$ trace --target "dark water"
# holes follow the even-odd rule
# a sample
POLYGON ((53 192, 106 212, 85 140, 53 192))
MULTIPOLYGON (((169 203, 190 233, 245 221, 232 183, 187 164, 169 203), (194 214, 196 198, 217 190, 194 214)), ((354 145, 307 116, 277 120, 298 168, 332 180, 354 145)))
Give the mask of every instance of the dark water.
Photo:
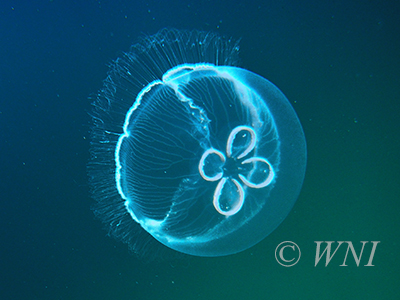
POLYGON ((143 3, 128 1, 54 1, 1 1, 0 8, 0 229, 2 240, 0 251, 0 299, 323 299, 397 299, 400 292, 399 226, 400 164, 399 119, 400 105, 400 7, 393 1, 248 1, 241 3, 229 1, 150 1, 143 3), (87 98, 100 88, 107 71, 107 63, 121 55, 142 33, 153 34, 163 27, 209 30, 241 39, 242 66, 276 83, 292 103, 303 125, 308 145, 308 162, 305 182, 299 199, 286 220, 266 239, 254 247, 237 255, 219 258, 186 257, 177 261, 145 264, 129 253, 127 246, 108 237, 90 209, 92 202, 87 184, 86 167, 89 155, 90 102, 87 98), (315 241, 352 241, 357 252, 361 249, 361 241, 379 241, 373 261, 374 267, 366 267, 371 249, 371 243, 366 244, 359 268, 349 251, 346 267, 341 265, 347 250, 343 245, 326 268, 322 261, 314 268, 315 241), (276 245, 287 240, 296 242, 303 253, 297 266, 286 268, 276 262, 274 254, 276 245))

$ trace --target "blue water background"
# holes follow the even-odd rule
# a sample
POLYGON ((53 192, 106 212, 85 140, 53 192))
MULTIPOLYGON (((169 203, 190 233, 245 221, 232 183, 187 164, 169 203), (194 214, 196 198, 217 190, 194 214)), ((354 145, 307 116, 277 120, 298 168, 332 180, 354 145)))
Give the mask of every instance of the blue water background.
POLYGON ((399 160, 400 62, 400 8, 395 1, 170 1, 5 1, 0 6, 0 297, 6 299, 326 299, 398 299, 400 291, 399 227, 400 164, 399 160), (304 186, 298 201, 286 220, 263 242, 237 255, 212 259, 188 257, 172 262, 144 263, 131 254, 125 245, 107 237, 101 223, 93 217, 86 171, 88 157, 91 101, 87 98, 101 88, 109 63, 129 48, 141 34, 153 34, 163 27, 208 30, 241 39, 242 66, 268 79, 279 87, 292 103, 304 128, 308 146, 308 164, 304 186), (359 252, 361 241, 380 241, 374 259, 375 267, 364 267, 368 257, 357 267, 350 254, 347 267, 341 267, 345 249, 326 267, 322 264, 314 267, 315 241, 340 241, 352 241, 359 252), (275 261, 274 252, 276 245, 285 240, 295 241, 303 251, 299 265, 285 269, 275 261))

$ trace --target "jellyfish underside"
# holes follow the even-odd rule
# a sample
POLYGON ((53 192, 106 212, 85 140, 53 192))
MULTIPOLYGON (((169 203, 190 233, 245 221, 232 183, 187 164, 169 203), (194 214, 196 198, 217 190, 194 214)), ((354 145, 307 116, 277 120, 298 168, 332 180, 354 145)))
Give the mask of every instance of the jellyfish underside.
MULTIPOLYGON (((127 111, 122 132, 115 141, 115 181, 116 189, 131 219, 160 242, 170 248, 184 253, 201 256, 219 256, 240 252, 254 245, 274 230, 286 216, 295 202, 301 187, 305 168, 305 144, 303 132, 297 117, 285 96, 269 81, 249 71, 229 65, 220 65, 215 59, 204 63, 201 59, 205 57, 204 51, 185 59, 174 53, 175 64, 167 61, 162 57, 172 57, 177 42, 181 51, 193 51, 193 43, 185 43, 177 38, 168 40, 168 36, 178 33, 163 32, 165 50, 161 53, 156 37, 145 53, 145 57, 159 55, 165 70, 159 78, 151 81, 137 93, 136 99, 127 111)), ((194 39, 194 44, 201 48, 199 32, 192 32, 187 39, 194 39)), ((134 67, 125 69, 122 78, 132 80, 134 67)), ((116 95, 121 87, 117 86, 114 93, 108 100, 116 101, 116 95)), ((137 65, 142 62, 134 60, 135 56, 130 56, 137 65)), ((110 219, 111 208, 107 213, 110 219)))

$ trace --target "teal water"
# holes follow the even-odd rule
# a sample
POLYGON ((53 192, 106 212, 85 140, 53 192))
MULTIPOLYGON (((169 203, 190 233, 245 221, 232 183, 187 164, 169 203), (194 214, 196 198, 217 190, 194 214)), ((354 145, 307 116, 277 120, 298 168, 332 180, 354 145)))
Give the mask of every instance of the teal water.
POLYGON ((130 1, 53 1, 22 3, 7 1, 0 3, 0 90, 2 95, 0 103, 0 179, 0 231, 3 238, 0 250, 0 299, 340 299, 397 299, 399 294, 400 261, 397 255, 399 244, 399 153, 400 59, 399 6, 392 1, 371 1, 367 3, 342 1, 297 2, 293 1, 264 2, 152 1, 143 4, 130 1), (300 197, 284 222, 262 242, 239 254, 217 258, 182 257, 176 260, 145 263, 131 254, 125 245, 109 237, 90 209, 93 203, 89 193, 86 168, 89 157, 90 97, 100 88, 107 71, 107 64, 128 49, 142 33, 153 34, 163 27, 208 30, 241 39, 242 66, 266 78, 278 86, 291 102, 302 124, 307 142, 308 158, 306 176, 300 197), (347 250, 343 244, 327 267, 322 260, 315 268, 315 241, 352 241, 358 254, 361 247, 360 241, 379 241, 373 261, 374 267, 366 267, 372 243, 366 244, 359 267, 349 252, 346 267, 341 266, 347 250), (302 255, 297 265, 287 269, 276 262, 274 252, 277 245, 285 240, 299 244, 302 255))

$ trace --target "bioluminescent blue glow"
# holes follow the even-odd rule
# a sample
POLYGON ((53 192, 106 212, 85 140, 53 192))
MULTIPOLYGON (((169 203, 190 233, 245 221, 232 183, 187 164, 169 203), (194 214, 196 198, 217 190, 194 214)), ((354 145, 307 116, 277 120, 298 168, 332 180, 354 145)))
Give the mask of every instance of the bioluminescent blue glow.
POLYGON ((113 63, 107 79, 94 104, 90 175, 93 194, 97 201, 96 214, 108 225, 110 232, 131 246, 136 251, 152 251, 147 248, 143 250, 144 231, 169 248, 188 254, 200 256, 220 256, 240 252, 254 245, 271 233, 285 218, 297 199, 304 177, 306 162, 305 138, 298 118, 285 96, 269 81, 247 70, 237 67, 238 46, 236 42, 211 33, 192 31, 162 30, 156 35, 144 38, 127 54, 113 63))

